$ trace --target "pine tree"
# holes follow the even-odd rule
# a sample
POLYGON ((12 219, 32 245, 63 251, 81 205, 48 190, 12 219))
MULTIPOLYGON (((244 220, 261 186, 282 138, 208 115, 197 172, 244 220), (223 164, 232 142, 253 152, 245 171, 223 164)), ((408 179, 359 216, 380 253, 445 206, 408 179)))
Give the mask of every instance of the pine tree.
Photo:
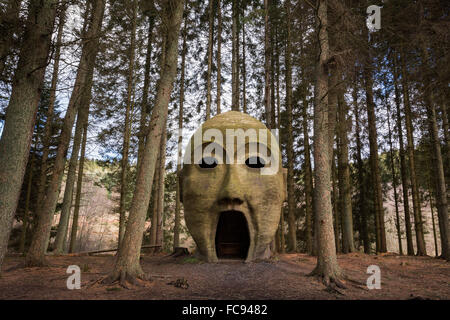
POLYGON ((317 256, 317 265, 311 274, 320 277, 325 285, 342 287, 340 280, 343 275, 337 261, 333 225, 331 197, 331 162, 332 154, 330 153, 332 141, 330 141, 329 129, 328 76, 329 48, 327 25, 327 16, 328 0, 319 0, 317 7, 316 25, 318 37, 318 49, 319 53, 316 68, 315 103, 314 110, 314 158, 315 168, 314 172, 315 180, 315 219, 317 227, 317 231, 316 236, 318 241, 317 256))
POLYGON ((163 16, 163 22, 167 27, 167 42, 165 63, 162 65, 158 91, 149 126, 150 129, 146 137, 146 145, 141 164, 137 173, 137 179, 136 184, 141 188, 136 188, 134 193, 124 237, 121 245, 117 254, 117 258, 112 272, 105 282, 110 282, 118 280, 124 285, 127 281, 134 282, 136 278, 146 278, 139 262, 141 245, 143 236, 144 223, 157 162, 157 155, 160 145, 163 132, 167 117, 168 105, 176 73, 178 50, 178 39, 180 27, 183 15, 184 1, 174 1, 170 0, 165 4, 163 16))
POLYGON ((28 9, 29 13, 22 41, 18 65, 14 76, 12 92, 10 98, 0 143, 0 269, 7 250, 7 246, 13 217, 15 213, 27 163, 41 88, 50 48, 52 32, 56 15, 56 1, 49 0, 38 3, 30 2, 28 9))

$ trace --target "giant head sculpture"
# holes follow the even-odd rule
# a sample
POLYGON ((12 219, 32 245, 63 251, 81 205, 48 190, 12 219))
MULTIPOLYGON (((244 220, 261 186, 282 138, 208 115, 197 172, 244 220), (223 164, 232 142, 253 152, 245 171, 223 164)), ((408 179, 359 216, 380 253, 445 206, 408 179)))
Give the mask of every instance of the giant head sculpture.
POLYGON ((204 123, 193 135, 186 148, 182 174, 182 195, 186 224, 197 246, 200 256, 210 262, 215 262, 222 258, 237 257, 250 261, 270 257, 270 245, 275 235, 280 219, 282 205, 286 198, 286 177, 282 166, 280 149, 276 138, 263 123, 248 115, 240 112, 230 111, 216 116, 204 123))

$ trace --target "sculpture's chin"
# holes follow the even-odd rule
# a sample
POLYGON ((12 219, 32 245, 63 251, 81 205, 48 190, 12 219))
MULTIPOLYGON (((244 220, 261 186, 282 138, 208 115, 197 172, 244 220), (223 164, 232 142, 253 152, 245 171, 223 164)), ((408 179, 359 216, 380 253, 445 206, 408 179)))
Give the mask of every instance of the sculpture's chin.
POLYGON ((215 246, 216 254, 218 259, 247 259, 251 242, 250 231, 246 217, 242 211, 229 210, 231 211, 224 211, 220 212, 215 235, 215 246))

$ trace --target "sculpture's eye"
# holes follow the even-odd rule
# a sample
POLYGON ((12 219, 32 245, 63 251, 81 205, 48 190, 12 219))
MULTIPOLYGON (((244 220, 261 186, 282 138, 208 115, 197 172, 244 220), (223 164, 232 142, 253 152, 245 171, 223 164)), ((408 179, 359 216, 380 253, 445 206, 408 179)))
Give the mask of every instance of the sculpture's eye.
POLYGON ((258 168, 263 168, 265 165, 266 164, 264 159, 260 157, 256 156, 252 156, 247 159, 246 162, 245 162, 248 167, 253 168, 260 169, 258 168))
POLYGON ((209 169, 215 168, 217 166, 218 162, 216 158, 212 157, 204 157, 199 164, 200 168, 209 169))

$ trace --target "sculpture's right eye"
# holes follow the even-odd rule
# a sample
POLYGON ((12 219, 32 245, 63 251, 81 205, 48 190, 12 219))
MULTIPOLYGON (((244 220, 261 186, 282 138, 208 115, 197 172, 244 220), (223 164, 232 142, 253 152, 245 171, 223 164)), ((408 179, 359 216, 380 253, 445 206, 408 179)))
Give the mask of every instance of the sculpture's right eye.
POLYGON ((207 169, 211 169, 216 167, 218 163, 217 159, 213 157, 205 157, 200 161, 199 166, 200 168, 207 169))

